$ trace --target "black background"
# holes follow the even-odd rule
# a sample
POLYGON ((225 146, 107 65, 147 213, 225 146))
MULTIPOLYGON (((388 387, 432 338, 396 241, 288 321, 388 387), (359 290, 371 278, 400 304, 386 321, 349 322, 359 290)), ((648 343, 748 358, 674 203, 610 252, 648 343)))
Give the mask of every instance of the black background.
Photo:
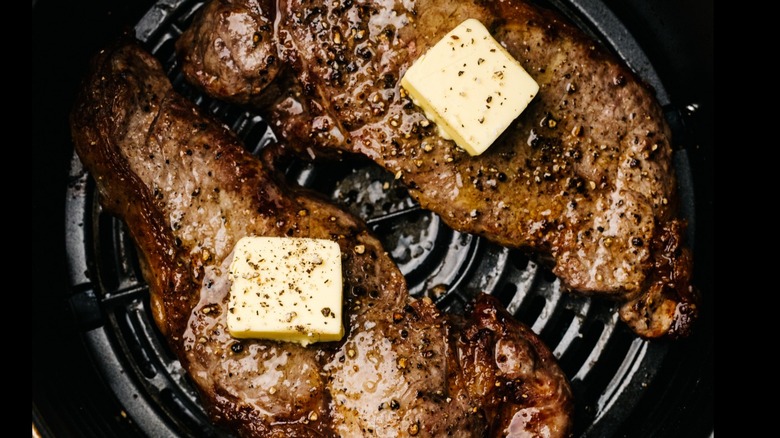
MULTIPOLYGON (((106 43, 126 29, 131 29, 153 2, 149 1, 88 0, 71 2, 41 0, 32 2, 32 48, 33 68, 32 91, 32 204, 33 254, 46 256, 47 263, 32 263, 32 381, 33 419, 45 437, 137 436, 141 433, 122 415, 122 409, 93 366, 82 342, 79 328, 71 315, 67 303, 69 288, 66 266, 64 217, 68 167, 72 153, 67 117, 79 80, 85 72, 88 58, 106 43)), ((700 109, 687 119, 688 136, 685 145, 692 165, 696 211, 695 281, 706 297, 702 319, 691 338, 672 345, 669 369, 660 369, 657 381, 668 383, 649 387, 646 396, 618 434, 627 437, 708 437, 714 426, 714 186, 713 127, 714 123, 713 52, 713 6, 710 0, 603 0, 632 33, 655 67, 673 103, 680 107, 695 103, 700 109)))

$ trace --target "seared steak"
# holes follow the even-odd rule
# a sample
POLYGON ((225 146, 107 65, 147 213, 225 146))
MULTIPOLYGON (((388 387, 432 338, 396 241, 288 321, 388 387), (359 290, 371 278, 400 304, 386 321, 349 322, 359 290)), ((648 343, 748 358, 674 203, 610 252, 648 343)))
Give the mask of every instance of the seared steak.
POLYGON ((272 162, 261 160, 246 151, 237 136, 174 91, 159 62, 132 40, 102 51, 94 60, 70 116, 75 150, 95 181, 103 208, 124 221, 136 245, 144 276, 148 283, 154 319, 194 384, 214 421, 241 436, 495 436, 502 435, 566 437, 571 434, 572 395, 568 382, 549 351, 529 329, 511 318, 489 294, 479 297, 469 318, 442 314, 429 299, 413 300, 408 294, 404 277, 362 222, 307 190, 286 185, 275 173, 272 162), (346 336, 342 341, 308 345, 232 338, 225 327, 229 285, 228 270, 235 242, 247 235, 315 237, 338 241, 343 255, 346 336))
POLYGON ((652 91, 615 56, 557 14, 521 0, 487 2, 430 0, 347 1, 279 0, 277 9, 248 0, 212 1, 176 43, 186 78, 209 94, 235 103, 256 105, 270 121, 284 149, 297 149, 305 158, 317 150, 364 154, 402 180, 422 207, 435 212, 454 229, 479 235, 505 246, 523 249, 549 264, 567 289, 614 299, 623 303, 619 315, 636 333, 647 338, 687 336, 697 314, 698 292, 691 286, 692 256, 684 241, 686 222, 679 217, 670 130, 652 91), (478 18, 541 85, 537 98, 492 147, 474 158, 441 137, 399 87, 400 78, 414 61, 446 33, 466 18, 478 18), (226 93, 218 69, 235 70, 244 56, 250 28, 238 27, 232 32, 222 31, 239 10, 259 13, 255 20, 277 23, 273 32, 263 32, 252 50, 273 56, 273 68, 240 73, 243 77, 276 77, 275 85, 263 93, 226 93), (202 55, 220 47, 221 63, 202 55))

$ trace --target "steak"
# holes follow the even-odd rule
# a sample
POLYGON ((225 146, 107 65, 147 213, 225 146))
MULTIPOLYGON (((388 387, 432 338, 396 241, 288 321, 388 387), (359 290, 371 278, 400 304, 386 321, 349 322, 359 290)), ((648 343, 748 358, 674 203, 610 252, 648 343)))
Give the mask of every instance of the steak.
POLYGON ((512 318, 492 296, 482 294, 468 317, 441 313, 430 299, 411 299, 404 277, 366 225, 313 192, 287 183, 274 167, 273 154, 260 158, 249 153, 235 134, 174 90, 159 62, 137 42, 129 38, 96 54, 77 97, 70 119, 74 148, 95 183, 102 208, 122 220, 135 244, 142 272, 149 288, 152 317, 196 388, 214 424, 246 437, 351 436, 571 436, 572 389, 552 354, 530 329, 512 318), (246 235, 328 238, 338 243, 342 253, 345 337, 340 341, 308 345, 230 337, 225 324, 230 283, 228 273, 235 242, 246 235))
POLYGON ((693 258, 685 239, 687 223, 679 214, 671 132, 652 90, 612 53, 555 12, 521 0, 487 2, 478 0, 452 1, 434 0, 343 1, 281 0, 274 4, 249 0, 220 0, 210 2, 176 43, 184 77, 206 93, 229 102, 254 107, 268 119, 280 140, 279 152, 294 151, 305 157, 359 154, 368 157, 401 180, 421 206, 436 213, 452 228, 484 237, 499 244, 524 250, 552 268, 566 290, 619 301, 621 318, 642 338, 687 337, 698 314, 699 292, 691 284, 693 258), (530 105, 485 153, 473 157, 443 138, 399 86, 400 79, 415 60, 466 17, 479 19, 536 80, 541 89, 530 105), (261 92, 251 83, 241 86, 231 82, 238 77, 273 79, 261 92), (248 67, 242 59, 264 56, 268 67, 248 67), (232 25, 238 21, 275 22, 273 28, 232 25))

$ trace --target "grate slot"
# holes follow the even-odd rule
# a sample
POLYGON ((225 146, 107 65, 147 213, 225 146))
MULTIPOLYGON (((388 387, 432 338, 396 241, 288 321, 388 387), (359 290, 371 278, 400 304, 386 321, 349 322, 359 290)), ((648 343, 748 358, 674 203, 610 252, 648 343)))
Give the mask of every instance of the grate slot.
POLYGON ((178 69, 178 65, 175 52, 175 45, 176 41, 180 35, 179 31, 163 33, 160 39, 156 41, 154 45, 150 47, 150 51, 166 66, 166 72, 170 78, 178 69))
POLYGON ((573 342, 577 339, 583 337, 582 330, 584 321, 587 319, 587 314, 590 307, 590 300, 587 298, 572 296, 564 303, 574 316, 561 338, 553 350, 553 354, 560 359, 564 352, 574 349, 573 342))
MULTIPOLYGON (((478 247, 474 256, 474 266, 470 269, 474 270, 469 275, 465 276, 459 288, 470 292, 470 296, 474 297, 479 293, 485 292, 495 295, 500 287, 507 283, 504 279, 508 272, 507 265, 510 250, 488 242, 483 239, 477 239, 478 247)), ((505 301, 501 301, 504 305, 509 301, 510 297, 505 297, 505 301)))
MULTIPOLYGON (((537 318, 532 325, 532 330, 537 333, 542 333, 545 328, 550 321, 556 308, 561 300, 560 282, 553 276, 554 281, 550 282, 549 270, 541 270, 543 281, 540 282, 537 276, 537 293, 541 294, 545 298, 544 305, 537 318)), ((554 345, 553 342, 547 345, 554 345)))
POLYGON ((525 300, 514 315, 519 320, 529 325, 529 321, 535 321, 540 315, 546 304, 546 300, 542 295, 532 294, 528 300, 525 300))
POLYGON ((116 223, 114 219, 108 215, 100 214, 102 210, 97 205, 93 212, 93 221, 96 225, 93 229, 93 237, 92 241, 96 244, 94 251, 96 260, 95 267, 97 274, 96 279, 100 285, 99 290, 115 290, 120 287, 121 277, 121 270, 117 263, 117 254, 113 251, 116 246, 114 241, 115 235, 115 231, 114 227, 116 223), (110 246, 102 248, 97 246, 99 242, 111 242, 110 246))
POLYGON ((445 311, 461 315, 466 314, 470 309, 471 298, 463 295, 461 291, 455 290, 443 296, 436 302, 437 306, 445 311))
POLYGON ((100 303, 105 307, 110 308, 120 306, 124 306, 131 301, 148 296, 148 287, 144 282, 126 287, 110 292, 104 292, 100 303))
POLYGON ((601 340, 601 350, 609 339, 610 331, 605 330, 605 325, 600 321, 594 321, 585 328, 570 340, 570 345, 564 350, 556 350, 561 366, 569 373, 575 375, 578 379, 583 380, 587 375, 593 365, 597 362, 600 352, 595 351, 601 340))
POLYGON ((192 436, 208 438, 222 437, 225 438, 232 436, 226 433, 211 426, 207 420, 201 415, 197 415, 191 408, 191 404, 187 401, 181 399, 178 393, 170 388, 163 388, 160 392, 159 400, 161 405, 166 411, 178 413, 184 413, 184 415, 177 417, 180 429, 192 431, 192 436))
MULTIPOLYGON (((565 305, 565 302, 559 301, 557 306, 550 312, 549 318, 545 319, 543 327, 540 331, 536 332, 549 348, 555 353, 555 348, 559 346, 563 338, 576 319, 576 314, 572 309, 565 305)), ((545 308, 549 307, 549 301, 545 308)), ((539 318, 537 323, 543 319, 539 318)), ((542 314, 545 313, 543 308, 542 314)))
MULTIPOLYGON (((513 283, 516 287, 515 295, 506 306, 509 313, 513 314, 517 316, 527 295, 533 290, 537 274, 538 266, 534 263, 529 261, 526 265, 526 268, 520 271, 516 271, 508 276, 508 281, 513 283)), ((533 319, 521 319, 524 321, 531 321, 535 320, 539 313, 533 311, 533 319)))
POLYGON ((493 295, 497 297, 506 308, 511 301, 518 293, 518 287, 514 283, 506 282, 499 287, 495 289, 493 295))
POLYGON ((136 320, 130 309, 122 308, 118 308, 114 313, 114 317, 125 346, 133 359, 134 366, 138 369, 145 379, 153 379, 157 374, 157 369, 153 362, 151 352, 146 348, 143 341, 144 333, 138 329, 136 320))

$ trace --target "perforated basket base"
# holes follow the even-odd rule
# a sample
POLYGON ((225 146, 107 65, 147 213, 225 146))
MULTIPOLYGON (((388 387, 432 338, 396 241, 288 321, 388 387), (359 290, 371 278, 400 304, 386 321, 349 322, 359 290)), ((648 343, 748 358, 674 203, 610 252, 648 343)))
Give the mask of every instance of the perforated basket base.
MULTIPOLYGON (((428 294, 445 311, 462 313, 476 293, 483 291, 496 295, 518 319, 528 324, 548 345, 569 377, 576 397, 575 432, 578 437, 650 436, 707 436, 712 429, 712 342, 710 304, 705 303, 703 320, 691 339, 675 342, 640 340, 618 320, 614 303, 564 294, 556 277, 521 253, 448 228, 435 214, 420 209, 393 177, 371 163, 346 161, 335 167, 295 163, 286 171, 291 179, 319 191, 367 221, 406 276, 412 295, 428 294)), ((123 224, 100 210, 93 183, 74 154, 70 159, 70 176, 64 207, 68 287, 67 300, 60 310, 73 313, 72 328, 79 340, 68 338, 68 344, 85 356, 65 367, 69 379, 101 379, 110 396, 91 382, 82 394, 71 394, 81 408, 67 418, 53 416, 49 401, 34 405, 34 416, 45 432, 51 424, 72 423, 65 430, 78 430, 82 436, 229 436, 210 424, 189 381, 152 322, 148 304, 148 290, 141 277, 135 251, 123 224)), ((263 148, 272 136, 261 116, 203 97, 183 82, 173 52, 173 42, 188 25, 201 1, 169 0, 156 2, 135 25, 136 34, 165 65, 175 88, 231 126, 254 153, 263 148)), ((615 51, 655 87, 678 134, 682 107, 672 104, 651 62, 617 17, 598 0, 555 0, 550 3, 615 51)), ((675 155, 685 215, 690 221, 690 239, 702 228, 695 226, 694 175, 686 148, 675 155)), ((52 372, 35 356, 34 375, 52 372)), ((80 385, 71 381, 63 385, 74 392, 80 385)))

